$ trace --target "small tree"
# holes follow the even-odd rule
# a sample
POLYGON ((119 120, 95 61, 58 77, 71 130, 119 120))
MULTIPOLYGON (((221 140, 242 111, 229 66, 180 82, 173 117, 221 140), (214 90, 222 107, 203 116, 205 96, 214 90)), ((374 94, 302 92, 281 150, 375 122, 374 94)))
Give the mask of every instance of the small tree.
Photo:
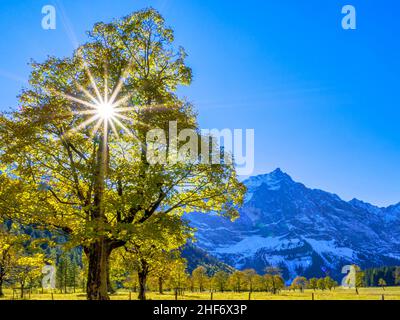
POLYGON ((316 278, 311 278, 308 283, 308 287, 313 290, 315 291, 318 287, 318 279, 316 278))
POLYGON ((212 278, 211 282, 212 280, 213 287, 221 292, 224 292, 226 289, 228 281, 229 275, 227 272, 221 270, 217 272, 216 272, 212 278))
POLYGON ((378 285, 382 287, 383 290, 385 290, 385 286, 387 285, 386 281, 382 278, 380 278, 378 282, 378 285))
POLYGON ((246 280, 244 273, 241 271, 236 271, 230 275, 229 278, 228 283, 229 281, 229 287, 230 287, 232 291, 240 293, 241 291, 242 293, 246 280))
POLYGON ((270 266, 266 268, 264 277, 266 281, 266 287, 269 287, 272 293, 275 294, 280 290, 284 288, 285 284, 284 280, 281 275, 281 271, 279 268, 270 266))
POLYGON ((365 274, 361 269, 359 266, 355 266, 356 274, 356 279, 355 284, 356 294, 359 294, 358 288, 359 290, 359 288, 364 286, 365 284, 365 274))
POLYGON ((17 259, 15 269, 14 267, 12 273, 12 277, 20 286, 20 296, 22 300, 24 297, 24 291, 28 283, 32 284, 36 279, 40 278, 42 274, 41 272, 44 265, 44 255, 40 253, 29 256, 22 256, 17 259))
POLYGON ((257 272, 253 269, 247 269, 243 271, 243 273, 245 278, 246 284, 248 288, 249 292, 253 292, 254 286, 254 281, 257 275, 257 272))
POLYGON ((191 230, 186 224, 182 224, 180 218, 175 216, 157 215, 151 219, 151 223, 146 223, 138 227, 137 231, 140 232, 140 237, 135 237, 127 243, 124 249, 119 251, 119 256, 124 262, 123 264, 127 270, 137 272, 139 283, 139 300, 146 300, 146 296, 145 292, 147 287, 147 280, 150 276, 158 274, 161 269, 172 261, 179 261, 179 253, 178 249, 183 246, 190 235, 191 230))
POLYGON ((189 275, 186 271, 187 265, 186 267, 186 263, 182 260, 178 260, 180 261, 177 261, 176 265, 170 274, 168 284, 171 289, 173 289, 176 295, 183 295, 184 291, 187 287, 189 281, 189 275))
MULTIPOLYGON (((16 264, 18 257, 23 253, 24 249, 23 243, 29 239, 29 237, 21 233, 20 227, 17 223, 10 220, 10 211, 15 210, 19 210, 23 202, 24 197, 16 195, 21 193, 22 187, 21 181, 15 179, 11 179, 7 174, 7 169, 0 164, 0 297, 3 297, 3 284, 11 275, 11 273, 16 264)), ((28 196, 26 193, 24 196, 28 196)))
POLYGON ((123 280, 122 285, 123 283, 123 287, 129 289, 130 291, 137 292, 138 284, 138 277, 137 273, 133 273, 131 274, 123 280))
POLYGON ((302 293, 304 290, 307 286, 307 279, 304 277, 299 276, 295 278, 292 283, 291 286, 294 290, 299 289, 302 293))
POLYGON ((396 267, 393 273, 394 281, 395 285, 400 285, 400 267, 396 267))
POLYGON ((331 278, 331 277, 328 276, 324 278, 325 286, 325 288, 330 290, 330 292, 333 288, 337 287, 338 283, 331 278))
POLYGON ((61 255, 58 258, 57 266, 56 271, 56 286, 61 292, 68 293, 68 288, 72 288, 73 292, 76 292, 76 288, 80 274, 80 268, 76 259, 76 253, 73 251, 69 252, 65 252, 61 255))
POLYGON ((200 266, 195 269, 194 269, 192 273, 192 277, 200 292, 203 292, 205 288, 206 284, 208 280, 207 271, 205 267, 204 266, 200 266))
POLYGON ((253 282, 253 289, 256 291, 261 291, 265 289, 265 278, 262 276, 258 274, 254 277, 253 282))
POLYGON ((179 258, 179 254, 173 254, 169 255, 166 255, 164 260, 159 263, 158 262, 158 267, 154 269, 153 276, 157 285, 158 290, 159 294, 163 294, 164 292, 164 284, 169 280, 172 275, 173 270, 179 265, 181 264, 185 264, 183 260, 184 259, 179 258))
POLYGON ((325 290, 326 288, 326 284, 324 278, 320 278, 319 280, 318 278, 317 285, 318 289, 321 290, 325 290))
POLYGON ((2 226, 0 223, 0 297, 4 296, 3 291, 3 285, 4 281, 8 279, 11 275, 13 268, 15 268, 17 263, 18 257, 23 251, 23 241, 25 237, 14 233, 7 227, 3 224, 2 226))
POLYGON ((67 293, 67 271, 68 273, 69 262, 66 255, 64 254, 59 257, 59 260, 57 264, 56 275, 56 287, 62 292, 67 293))

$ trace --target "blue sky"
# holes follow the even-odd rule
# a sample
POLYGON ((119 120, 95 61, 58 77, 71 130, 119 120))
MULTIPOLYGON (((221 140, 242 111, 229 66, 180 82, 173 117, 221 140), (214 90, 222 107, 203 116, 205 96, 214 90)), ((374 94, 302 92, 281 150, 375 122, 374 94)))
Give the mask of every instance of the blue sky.
POLYGON ((279 167, 308 186, 333 192, 348 200, 354 197, 382 206, 400 202, 400 112, 399 83, 400 67, 399 42, 400 22, 397 17, 400 7, 399 1, 379 0, 350 0, 346 1, 328 0, 254 0, 250 1, 180 0, 139 1, 129 0, 44 0, 2 0, 0 4, 0 27, 2 39, 0 46, 0 110, 17 106, 16 96, 24 85, 29 73, 28 61, 32 58, 41 62, 48 55, 67 56, 72 53, 74 41, 83 42, 86 38, 85 32, 97 21, 109 21, 148 6, 152 6, 160 11, 176 32, 176 44, 184 46, 189 55, 188 62, 194 72, 194 83, 180 91, 198 106, 200 125, 205 128, 254 128, 256 143, 256 174, 268 172, 279 167), (41 27, 41 7, 53 3, 57 9, 57 30, 44 31, 41 27), (354 5, 357 11, 357 30, 342 30, 341 25, 341 8, 348 3, 354 5))

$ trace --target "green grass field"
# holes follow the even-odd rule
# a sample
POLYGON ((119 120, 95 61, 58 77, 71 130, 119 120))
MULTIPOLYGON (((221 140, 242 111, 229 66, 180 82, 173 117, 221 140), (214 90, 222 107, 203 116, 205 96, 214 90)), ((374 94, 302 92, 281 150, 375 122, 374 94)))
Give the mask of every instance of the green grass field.
MULTIPOLYGON (((306 290, 302 293, 298 291, 295 292, 286 290, 281 291, 278 295, 274 295, 267 293, 256 292, 251 294, 251 300, 312 300, 312 292, 315 300, 381 300, 383 294, 385 300, 400 300, 400 287, 389 287, 384 290, 381 288, 360 288, 358 296, 353 290, 338 288, 331 291, 327 290, 323 291, 317 290, 318 291, 306 290)), ((239 293, 234 293, 230 292, 220 293, 213 293, 213 300, 249 300, 249 292, 239 293)), ((209 292, 205 292, 201 293, 197 292, 185 292, 184 296, 178 296, 178 300, 210 300, 211 296, 209 292)), ((53 293, 54 300, 85 300, 86 298, 84 293, 67 294, 53 293)), ((111 296, 111 300, 135 300, 138 294, 134 292, 130 293, 126 291, 121 291, 111 296)), ((152 292, 147 292, 147 298, 153 300, 175 300, 175 295, 171 292, 167 292, 162 295, 152 292)), ((43 294, 34 292, 29 296, 27 293, 25 299, 36 300, 52 300, 52 295, 49 291, 43 294)), ((9 300, 13 299, 13 292, 9 289, 5 289, 5 297, 0 298, 0 300, 9 300)), ((14 295, 14 299, 19 299, 18 290, 14 295)))

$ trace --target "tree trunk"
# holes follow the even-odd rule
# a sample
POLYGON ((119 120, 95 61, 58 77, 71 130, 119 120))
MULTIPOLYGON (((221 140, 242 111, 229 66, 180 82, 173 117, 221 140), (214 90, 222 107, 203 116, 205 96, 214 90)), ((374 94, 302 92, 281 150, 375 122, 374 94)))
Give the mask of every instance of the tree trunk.
POLYGON ((73 292, 76 293, 76 270, 74 265, 73 274, 73 292))
POLYGON ((116 292, 112 285, 110 274, 110 254, 107 259, 107 283, 108 291, 110 294, 114 294, 116 292))
POLYGON ((88 270, 87 293, 87 300, 109 300, 108 290, 107 285, 107 261, 110 255, 111 251, 105 239, 100 238, 99 240, 89 246, 87 250, 88 262, 89 263, 88 270))
POLYGON ((4 279, 0 278, 0 297, 4 297, 3 288, 3 280, 4 279))
POLYGON ((163 294, 163 281, 162 277, 160 277, 158 278, 159 292, 161 294, 163 294))
POLYGON ((147 270, 142 270, 138 272, 139 286, 139 292, 138 299, 141 300, 146 300, 146 288, 147 274, 147 270))
POLYGON ((64 275, 64 293, 67 294, 67 278, 68 278, 67 274, 68 268, 68 264, 67 260, 65 260, 64 275))
POLYGON ((97 239, 86 248, 85 247, 88 260, 87 300, 109 300, 107 284, 108 276, 108 261, 111 250, 109 246, 110 242, 106 240, 104 236, 101 235, 104 231, 103 226, 107 221, 105 214, 104 198, 105 182, 108 166, 108 152, 107 139, 103 134, 100 138, 99 147, 97 151, 97 160, 95 174, 94 194, 93 205, 93 210, 91 210, 91 217, 95 227, 95 233, 100 235, 97 239))

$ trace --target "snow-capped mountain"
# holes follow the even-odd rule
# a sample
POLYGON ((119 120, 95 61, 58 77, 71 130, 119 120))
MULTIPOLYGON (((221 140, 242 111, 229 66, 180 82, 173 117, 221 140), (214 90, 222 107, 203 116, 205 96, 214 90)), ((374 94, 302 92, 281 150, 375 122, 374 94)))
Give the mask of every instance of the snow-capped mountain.
POLYGON ((386 208, 380 208, 356 199, 346 202, 336 195, 320 190, 310 189, 300 183, 293 181, 289 175, 278 169, 269 174, 252 177, 244 181, 248 189, 245 204, 240 210, 240 218, 233 222, 227 219, 215 215, 194 213, 187 216, 192 226, 196 228, 197 245, 222 261, 238 269, 253 268, 262 273, 266 266, 280 266, 287 281, 297 275, 314 276, 322 276, 329 274, 337 279, 341 279, 341 270, 344 265, 356 263, 363 268, 387 265, 400 265, 400 204, 386 208))

